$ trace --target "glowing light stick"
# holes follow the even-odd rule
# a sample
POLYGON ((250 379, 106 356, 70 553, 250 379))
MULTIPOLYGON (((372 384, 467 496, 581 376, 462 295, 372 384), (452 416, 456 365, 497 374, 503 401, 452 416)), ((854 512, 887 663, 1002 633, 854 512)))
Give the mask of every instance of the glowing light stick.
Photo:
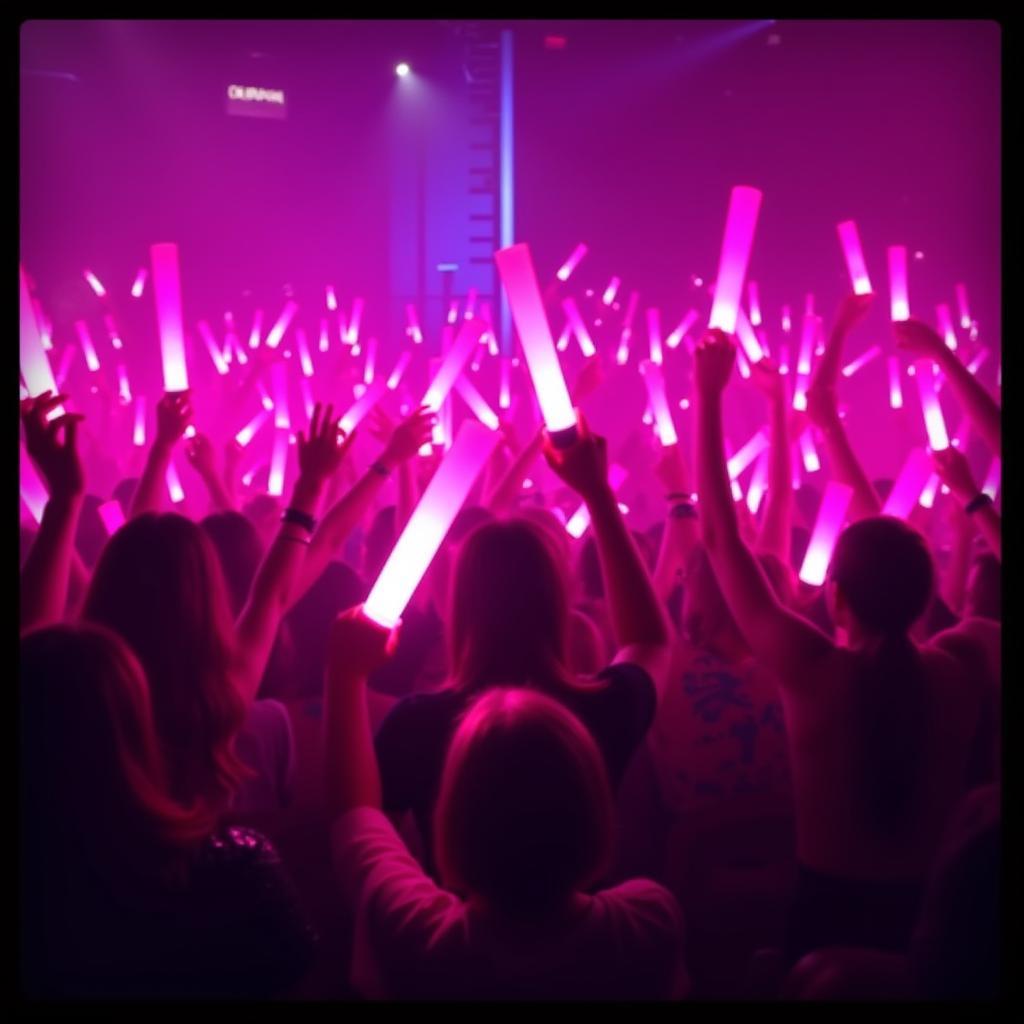
POLYGON ((138 272, 131 288, 131 296, 137 299, 141 297, 143 293, 145 284, 148 274, 148 269, 145 267, 141 267, 138 272))
MULTIPOLYGON (((589 512, 584 502, 566 522, 566 530, 575 540, 583 536, 590 523, 589 512)), ((628 471, 617 464, 612 464, 609 468, 608 480, 613 493, 617 492, 628 476, 628 471)))
POLYGON ((28 454, 24 444, 20 445, 20 495, 33 519, 39 524, 48 499, 47 490, 28 454))
POLYGON ((256 389, 260 397, 263 408, 269 411, 272 411, 274 407, 273 401, 267 392, 265 387, 261 381, 257 380, 255 384, 256 389))
POLYGON ((288 404, 287 369, 285 364, 279 362, 272 365, 271 370, 271 389, 273 397, 274 423, 275 427, 283 429, 290 429, 290 418, 288 404))
POLYGON ((799 444, 804 468, 808 474, 818 472, 821 468, 821 463, 814 442, 811 430, 808 428, 800 435, 799 444))
POLYGON ((510 375, 510 363, 508 358, 502 358, 500 365, 500 372, 499 395, 498 404, 501 409, 509 409, 511 404, 510 375))
MULTIPOLYGON (((305 330, 301 327, 296 327, 295 333, 296 347, 298 352, 300 363, 302 373, 304 377, 309 378, 314 376, 314 367, 305 330)), ((326 333, 321 337, 326 338, 326 333)))
POLYGON ((736 480, 742 473, 768 446, 768 438, 763 428, 757 432, 733 455, 727 461, 727 469, 730 480, 736 480))
POLYGON ((341 427, 346 433, 350 433, 381 398, 386 390, 386 385, 383 381, 378 379, 361 394, 341 419, 341 427))
POLYGON ((372 588, 363 608, 364 615, 386 629, 394 628, 431 563, 478 476, 498 443, 499 434, 467 419, 462 425, 457 437, 430 481, 372 588))
POLYGON ((621 366, 627 363, 629 355, 629 342, 630 336, 628 331, 624 331, 620 338, 616 353, 616 363, 621 366))
POLYGON ((961 328, 968 329, 972 327, 972 320, 969 310, 967 290, 965 284, 961 283, 955 284, 955 289, 961 328))
POLYGON ((750 321, 742 309, 738 307, 736 315, 736 335, 746 359, 751 363, 758 363, 764 356, 760 342, 755 333, 750 321))
POLYGON ((386 382, 386 387, 390 390, 396 390, 412 357, 412 351, 406 350, 401 353, 397 362, 386 382))
POLYGON ((676 444, 678 440, 667 397, 665 381, 660 366, 652 361, 643 361, 640 365, 640 370, 647 388, 649 402, 657 427, 657 431, 662 445, 666 447, 676 444))
POLYGON ((557 351, 561 352, 567 349, 572 327, 567 323, 559 337, 556 343, 556 347, 557 351))
POLYGON ((931 457, 923 448, 914 448, 908 455, 882 509, 882 514, 906 519, 917 503, 923 489, 933 475, 934 469, 931 457))
POLYGON ((135 413, 133 429, 133 444, 138 447, 144 446, 146 441, 146 433, 145 429, 146 421, 146 400, 144 396, 137 396, 135 399, 135 413))
POLYGON ((199 320, 197 324, 197 329, 205 344, 217 371, 221 376, 228 373, 229 367, 220 349, 210 326, 205 320, 199 320))
POLYGON ((769 454, 766 449, 758 458, 751 476, 746 495, 746 501, 748 509, 753 515, 757 513, 767 488, 769 454))
POLYGON ((804 317, 797 367, 797 374, 806 375, 810 373, 812 360, 813 348, 821 318, 807 313, 804 317))
POLYGON ((670 349, 675 349, 680 344, 687 332, 697 320, 699 316, 697 309, 690 309, 676 328, 669 334, 665 340, 666 346, 670 349))
POLYGON ((523 243, 497 251, 495 258, 506 293, 547 430, 553 435, 557 432, 575 430, 576 417, 552 340, 528 246, 523 243))
POLYGON ((834 547, 842 528, 853 493, 853 488, 832 479, 827 485, 818 511, 816 520, 799 575, 800 580, 811 585, 819 586, 824 582, 834 547))
POLYGON ((994 456, 990 465, 981 489, 982 493, 986 494, 995 501, 1000 487, 1001 477, 1001 458, 998 456, 994 456))
POLYGON ((338 305, 335 290, 330 284, 325 289, 326 306, 329 311, 334 312, 338 310, 338 305))
POLYGON ((407 321, 407 325, 406 332, 415 344, 420 344, 424 341, 422 331, 419 325, 417 312, 414 304, 410 303, 405 306, 407 321))
POLYGON ((968 371, 975 375, 982 365, 986 361, 989 356, 989 349, 983 347, 967 366, 968 371))
POLYGON ((715 287, 714 298, 708 327, 722 329, 731 335, 735 332, 737 311, 739 307, 760 206, 763 197, 760 190, 744 186, 735 186, 731 192, 715 287))
POLYGON ((68 345, 63 352, 56 374, 56 391, 63 387, 71 364, 77 352, 75 347, 68 345))
POLYGON ((49 351, 53 348, 52 336, 53 326, 46 316, 40 303, 36 300, 32 299, 32 305, 38 327, 40 341, 44 350, 49 351))
MULTIPOLYGON (((41 334, 29 292, 27 278, 23 269, 19 267, 20 309, 20 370, 30 397, 35 397, 47 391, 55 395, 59 391, 53 375, 48 355, 43 345, 41 334)), ((58 407, 50 413, 48 420, 64 413, 63 408, 58 407)), ((67 371, 63 367, 62 380, 67 371)), ((65 359, 70 359, 65 352, 65 359)))
POLYGON ((645 409, 642 415, 642 421, 644 425, 654 425, 654 418, 649 399, 648 399, 645 405, 645 409))
POLYGON ((756 327, 760 326, 763 321, 759 301, 759 292, 757 283, 753 281, 749 281, 747 286, 748 290, 748 304, 750 309, 749 320, 752 325, 756 327))
POLYGON ((167 393, 188 390, 178 255, 178 246, 172 243, 161 243, 150 246, 154 292, 162 357, 164 388, 167 393))
POLYGON ((896 409, 902 408, 903 404, 900 363, 898 357, 889 356, 888 363, 890 403, 891 408, 896 409))
POLYGON ((377 339, 371 336, 367 341, 365 347, 366 354, 364 368, 363 381, 368 385, 373 382, 375 371, 375 364, 377 348, 377 339))
POLYGON ((262 309, 255 309, 253 316, 253 321, 248 344, 250 348, 256 348, 259 346, 264 314, 262 309))
POLYGON ((92 372, 96 372, 100 369, 100 365, 95 347, 92 340, 88 326, 85 321, 80 320, 75 322, 74 326, 79 338, 80 345, 84 355, 88 369, 92 372))
POLYGON ((236 442, 243 448, 249 444, 254 436, 267 420, 269 416, 269 412, 265 409, 261 411, 242 428, 236 433, 235 438, 236 442))
POLYGON ((272 349, 278 346, 299 307, 294 301, 288 300, 277 320, 266 337, 266 345, 272 349))
POLYGON ((570 276, 584 256, 588 250, 584 243, 579 243, 562 266, 556 273, 556 277, 563 282, 567 281, 570 276))
POLYGON ((465 309, 464 310, 464 318, 468 320, 473 319, 475 312, 477 297, 477 289, 470 287, 467 292, 465 309))
POLYGON ((97 509, 100 518, 108 537, 113 536, 127 520, 118 499, 113 499, 100 505, 97 509))
POLYGON ((736 352, 736 364, 741 377, 748 380, 751 376, 750 366, 741 347, 736 352))
POLYGON ((460 394, 477 418, 487 427, 492 430, 497 430, 500 424, 497 415, 472 383, 464 376, 458 379, 455 385, 456 391, 460 394))
POLYGON ((940 451, 949 447, 949 441, 944 418, 935 387, 934 379, 931 374, 922 372, 916 375, 921 405, 930 446, 933 451, 940 451))
POLYGON ((125 366, 119 363, 116 368, 116 373, 118 381, 119 393, 119 397, 122 402, 126 404, 130 403, 132 399, 129 383, 125 366))
POLYGON ((646 315, 648 328, 650 359, 652 363, 660 366, 663 362, 663 355, 660 319, 660 311, 656 308, 647 308, 646 315))
POLYGON ((562 307, 566 315, 568 323, 578 342, 583 355, 588 358, 596 353, 596 348, 574 299, 566 297, 562 302, 562 307))
POLYGON ((83 276, 97 296, 102 298, 106 296, 106 290, 102 284, 98 279, 89 269, 83 271, 83 276))
POLYGON ((457 337, 442 359, 433 378, 425 391, 422 402, 436 412, 450 391, 478 342, 485 325, 478 319, 473 321, 464 321, 457 337))
POLYGON ((946 345, 954 352, 957 348, 957 341, 952 321, 951 311, 948 304, 943 303, 936 306, 936 314, 939 333, 943 335, 946 345))
POLYGON ((744 495, 742 487, 738 480, 733 480, 731 483, 731 492, 733 500, 737 502, 744 500, 744 495))
POLYGON ((251 486, 255 477, 256 473, 263 469, 268 464, 264 463, 260 463, 250 469, 243 475, 242 480, 243 484, 247 487, 251 486))
POLYGON ((458 308, 459 304, 457 299, 451 301, 449 307, 446 319, 447 324, 455 324, 458 319, 458 308))
POLYGON ((326 353, 329 349, 328 324, 326 318, 320 318, 320 327, 318 347, 321 353, 326 353))
POLYGON ((351 317, 344 335, 344 340, 350 344, 354 344, 358 342, 359 328, 365 300, 361 297, 356 297, 353 301, 351 317))
POLYGON ((303 401, 303 406, 307 422, 311 421, 315 408, 315 404, 310 383, 308 379, 304 376, 299 378, 299 386, 303 401))
POLYGON ((872 291, 857 227, 855 221, 851 220, 839 223, 837 227, 840 243, 842 247, 854 292, 858 295, 868 294, 872 291))
POLYGON ((875 358, 881 354, 881 349, 879 345, 874 345, 842 368, 841 372, 844 377, 850 378, 875 358))
MULTIPOLYGON (((165 476, 165 481, 172 503, 178 504, 184 501, 185 495, 176 466, 172 460, 168 464, 165 476)), ((154 280, 156 280, 156 274, 154 274, 154 280)))
POLYGON ((621 282, 619 277, 613 276, 602 296, 602 302, 606 305, 611 305, 614 300, 621 282))
POLYGON ((926 483, 924 488, 921 493, 919 503, 923 508, 929 509, 933 507, 936 495, 940 485, 940 479, 938 475, 933 473, 926 483))
POLYGON ((284 479, 288 453, 289 441, 289 432, 285 429, 278 429, 275 434, 271 457, 267 491, 271 496, 282 496, 284 487, 284 479))
POLYGON ((908 320, 910 315, 908 297, 907 250, 905 246, 892 246, 887 249, 890 289, 891 320, 895 322, 908 320))
POLYGON ((120 350, 123 348, 123 343, 119 335, 119 332, 115 322, 110 314, 106 314, 103 318, 105 326, 113 348, 120 350))
POLYGON ((783 304, 781 314, 781 326, 784 333, 790 333, 792 328, 792 321, 789 306, 783 304))

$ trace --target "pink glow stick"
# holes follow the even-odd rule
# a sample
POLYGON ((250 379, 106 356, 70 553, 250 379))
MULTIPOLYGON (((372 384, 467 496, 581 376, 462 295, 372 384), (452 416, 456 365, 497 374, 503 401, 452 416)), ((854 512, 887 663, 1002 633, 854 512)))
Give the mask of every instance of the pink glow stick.
POLYGON ((407 324, 406 332, 415 344, 421 344, 423 341, 423 335, 419 323, 415 304, 409 303, 405 305, 407 324))
POLYGON ((882 509, 882 514, 906 519, 917 503, 923 489, 933 474, 934 469, 931 457, 923 448, 915 448, 910 451, 882 509))
POLYGON ((131 288, 131 296, 137 299, 141 297, 143 293, 145 284, 148 274, 148 269, 145 267, 141 267, 138 272, 131 288))
MULTIPOLYGON (((583 502, 566 522, 566 531, 575 539, 579 539, 586 531, 590 523, 589 511, 583 502)), ((617 464, 612 464, 609 468, 608 480, 613 493, 617 492, 628 476, 628 471, 617 464)))
POLYGON ((632 290, 629 295, 623 321, 623 329, 631 334, 632 330, 632 326, 638 305, 639 294, 636 290, 632 290))
POLYGON ((768 476, 769 453, 766 449, 758 458, 755 464, 748 487, 746 497, 747 506, 752 515, 757 513, 767 488, 768 476))
POLYGON ((668 349, 676 349, 683 339, 683 338, 699 317, 699 312, 695 309, 690 309, 679 324, 664 341, 668 349))
POLYGON ((46 316, 40 303, 36 300, 32 298, 32 305, 38 327, 40 341, 44 350, 49 351, 53 349, 52 334, 53 326, 46 316))
POLYGON ((642 424, 649 426, 655 423, 653 412, 651 410, 650 400, 648 398, 645 405, 645 409, 642 415, 642 424))
POLYGON ((123 364, 118 364, 116 368, 116 373, 118 381, 119 395, 119 399, 125 404, 129 404, 132 399, 126 368, 123 364))
POLYGON ((783 304, 781 314, 781 325, 784 333, 790 333, 792 329, 792 320, 789 306, 783 304))
POLYGON ((479 338, 485 327, 481 319, 470 321, 464 321, 457 337, 442 359, 434 376, 424 394, 421 402, 437 412, 454 385, 475 347, 479 342, 479 338))
POLYGON ((868 294, 872 291, 857 227, 855 221, 851 220, 839 223, 837 227, 840 243, 842 247, 854 292, 858 295, 868 294))
POLYGON ((965 283, 956 283, 955 289, 960 319, 960 324, 963 329, 968 329, 972 327, 972 319, 969 312, 968 297, 965 283))
POLYGON ((803 324, 797 367, 797 373, 803 375, 810 374, 811 369, 813 349, 821 319, 813 314, 805 314, 803 324))
MULTIPOLYGON (((27 278, 23 269, 19 267, 20 309, 20 370, 30 397, 35 397, 47 391, 54 395, 58 394, 58 387, 55 381, 48 356, 43 344, 40 330, 31 299, 27 278)), ((63 407, 57 407, 48 416, 49 420, 64 413, 63 407)), ((67 371, 64 367, 62 381, 67 371)))
POLYGON ((344 338, 347 343, 354 344, 358 342, 359 329, 362 314, 364 307, 364 299, 361 297, 356 297, 353 302, 352 311, 351 315, 344 338))
POLYGON ((619 277, 613 276, 602 296, 602 302, 606 305, 611 305, 614 300, 621 282, 619 277))
POLYGON ((982 493, 987 494, 991 499, 995 500, 999 491, 1001 480, 1001 460, 999 456, 994 456, 991 462, 981 489, 982 493))
POLYGON ((921 493, 919 500, 919 504, 924 508, 930 509, 934 506, 934 502, 940 485, 940 479, 938 475, 933 473, 930 477, 921 493))
POLYGON ((318 347, 320 353, 324 353, 328 352, 329 348, 328 321, 324 318, 320 318, 320 326, 318 347))
POLYGON ((502 358, 500 365, 500 373, 499 396, 498 402, 499 408, 506 410, 510 408, 511 402, 510 375, 510 362, 508 358, 502 358))
POLYGON ((953 351, 957 350, 957 341, 952 319, 950 308, 948 304, 942 303, 936 306, 936 314, 939 333, 943 335, 946 345, 953 351))
POLYGON ((629 345, 630 335, 628 331, 623 331, 616 352, 616 361, 617 365, 622 366, 627 363, 629 356, 629 345))
POLYGON ((94 274, 87 269, 82 272, 84 277, 97 296, 102 298, 106 296, 106 290, 102 284, 94 274))
POLYGON ((742 473, 768 446, 768 438, 764 429, 758 431, 733 455, 727 461, 727 469, 730 480, 736 480, 742 473))
POLYGON ((815 298, 813 293, 810 292, 805 295, 805 315, 813 315, 815 310, 815 298))
POLYGON ((133 430, 133 444, 138 447, 144 446, 146 441, 146 433, 145 429, 146 421, 146 400, 144 396, 137 396, 135 400, 135 416, 133 430))
POLYGON ((569 340, 571 333, 571 325, 567 322, 556 343, 556 350, 560 352, 567 350, 569 340))
POLYGON ((789 347, 788 344, 780 343, 779 348, 779 372, 783 375, 788 375, 790 371, 789 347))
POLYGON ((764 356, 759 340, 750 322, 742 308, 738 308, 736 313, 735 332, 740 344, 743 353, 750 363, 758 363, 764 356))
POLYGON ((334 287, 330 285, 326 285, 325 292, 326 306, 329 311, 334 312, 338 310, 338 303, 334 287))
POLYGON ((389 390, 396 390, 412 357, 412 350, 405 350, 400 355, 390 375, 387 380, 386 385, 389 390))
POLYGON ((808 474, 818 472, 821 468, 821 463, 814 442, 811 430, 808 428, 800 435, 799 444, 804 468, 808 474))
POLYGON ((207 348, 218 374, 223 375, 228 373, 229 367, 225 360, 210 326, 204 319, 197 322, 197 328, 207 348))
POLYGON ((298 309, 298 305, 294 301, 288 300, 277 320, 266 337, 266 346, 273 349, 278 346, 298 309))
POLYGON ((314 367, 306 333, 302 326, 297 326, 295 330, 295 340, 300 362, 301 371, 304 377, 309 378, 314 377, 314 367))
POLYGON ((750 365, 743 351, 742 346, 736 350, 736 364, 741 377, 744 379, 750 379, 751 375, 750 365))
POLYGON ((286 430, 291 427, 288 403, 287 368, 284 363, 279 362, 271 365, 271 388, 273 396, 274 422, 275 427, 286 430))
POLYGON ((249 348, 255 348, 259 347, 263 321, 263 310, 258 308, 254 312, 253 317, 253 321, 249 339, 249 348))
POLYGON ((881 348, 877 345, 873 345, 862 354, 842 368, 841 372, 844 377, 850 378, 875 358, 881 354, 881 348))
POLYGON ((243 475, 242 480, 243 485, 247 487, 251 486, 255 477, 256 473, 263 469, 263 467, 267 465, 266 463, 259 463, 251 468, 243 475))
POLYGON ((887 249, 890 289, 891 320, 897 322, 909 319, 907 256, 907 250, 905 246, 892 246, 887 249))
POLYGON ((446 321, 450 326, 456 323, 458 319, 458 314, 459 304, 457 299, 451 301, 449 307, 446 319, 446 321))
POLYGON ((588 250, 584 243, 579 243, 562 266, 556 273, 556 277, 563 282, 567 281, 570 276, 584 256, 588 250))
POLYGON ((367 341, 365 347, 365 360, 363 378, 364 383, 368 385, 373 382, 375 374, 375 365, 377 349, 377 339, 371 336, 367 341))
POLYGON ((824 582, 834 547, 842 528, 853 493, 853 488, 832 479, 827 485, 818 512, 816 520, 799 575, 800 580, 811 585, 819 586, 824 582))
POLYGON ((96 372, 100 369, 100 365, 95 347, 92 340, 88 326, 85 321, 80 320, 75 322, 74 326, 79 338, 80 345, 84 355, 88 369, 92 372, 96 372))
POLYGON ((35 522, 40 523, 48 499, 47 490, 28 454, 23 442, 20 446, 20 495, 35 522))
POLYGON ((278 428, 275 433, 271 457, 267 493, 273 496, 279 496, 283 495, 285 472, 287 461, 289 442, 289 430, 278 428))
POLYGON ((462 425, 454 442, 428 484, 371 590, 362 610, 368 618, 387 629, 395 627, 432 561, 480 473, 496 446, 499 434, 467 419, 462 425))
POLYGON ((478 293, 476 288, 470 287, 467 292, 465 308, 464 309, 464 318, 470 320, 474 318, 478 293))
POLYGON ((269 411, 272 411, 274 407, 274 403, 267 392, 263 382, 258 380, 255 383, 256 390, 260 397, 263 408, 269 411))
POLYGON ((737 502, 744 500, 744 496, 743 489, 738 479, 731 482, 731 492, 733 500, 737 502))
POLYGON ((731 193, 719 263, 709 327, 721 329, 730 334, 735 332, 737 310, 740 305, 744 283, 760 207, 763 196, 760 190, 745 186, 735 186, 731 193))
POLYGON ((117 326, 112 316, 105 314, 103 318, 105 326, 113 348, 120 350, 123 348, 123 343, 120 337, 117 326))
POLYGON ((66 380, 70 367, 70 365, 78 351, 74 346, 68 345, 63 352, 55 377, 56 383, 55 393, 62 388, 66 380))
POLYGON ((346 433, 350 433, 381 398, 387 389, 384 381, 378 379, 365 389, 341 419, 341 427, 346 433))
POLYGON ((470 380, 463 376, 456 381, 455 390, 460 394, 476 417, 487 427, 492 430, 497 430, 500 424, 497 415, 470 380))
POLYGON ((752 326, 757 327, 761 325, 763 321, 759 301, 759 296, 758 283, 751 280, 748 284, 748 303, 750 310, 749 321, 752 326))
MULTIPOLYGON (((185 498, 185 494, 181 484, 180 478, 174 462, 170 461, 168 464, 165 476, 165 481, 172 503, 177 504, 183 502, 185 498)), ((154 282, 157 276, 154 272, 154 282)))
POLYGON ((235 434, 235 441, 243 448, 247 446, 269 417, 269 412, 263 409, 235 434))
POLYGON ((125 524, 126 519, 120 503, 117 499, 113 499, 100 505, 97 509, 98 513, 108 537, 112 536, 125 524))
POLYGON ((888 361, 890 404, 891 408, 896 409, 902 408, 903 404, 901 381, 901 371, 899 358, 895 356, 889 356, 888 361))
POLYGON ((164 388, 167 393, 188 390, 179 268, 178 246, 172 243, 161 243, 150 246, 153 282, 162 357, 164 388))
POLYGON ((646 312, 649 340, 650 362, 660 366, 663 362, 663 355, 660 320, 660 311, 656 308, 648 308, 646 312))
POLYGON ((303 406, 307 422, 311 421, 315 408, 315 403, 309 379, 304 376, 299 378, 299 386, 303 402, 303 406))
POLYGON ((569 296, 562 301, 562 307, 567 317, 570 326, 578 342, 584 356, 589 358, 595 354, 596 348, 574 299, 569 296))
POLYGON ((934 451, 940 451, 949 447, 949 440, 941 407, 936 391, 934 378, 930 373, 920 372, 916 374, 921 406, 930 447, 934 451))
POLYGON ((983 347, 975 356, 967 366, 968 371, 973 374, 977 373, 983 363, 986 361, 990 354, 989 349, 983 347))
POLYGON ((645 361, 640 363, 640 371, 647 388, 649 404, 653 414, 662 446, 667 447, 678 443, 678 438, 667 397, 665 381, 660 366, 652 361, 645 361))
POLYGON ((575 428, 576 418, 552 339, 528 246, 521 243, 498 251, 495 255, 496 264, 508 297, 509 304, 547 430, 553 432, 575 428))

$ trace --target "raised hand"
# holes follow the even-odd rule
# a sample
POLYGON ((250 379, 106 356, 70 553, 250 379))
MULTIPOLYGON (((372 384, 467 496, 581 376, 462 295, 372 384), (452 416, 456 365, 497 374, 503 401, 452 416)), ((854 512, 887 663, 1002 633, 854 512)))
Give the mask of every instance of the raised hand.
POLYGON ((666 494, 674 494, 689 493, 689 485, 681 451, 678 444, 662 447, 660 456, 654 467, 654 472, 657 478, 664 488, 666 494))
POLYGON ((923 322, 913 319, 895 322, 892 325, 897 347, 906 352, 916 359, 928 359, 939 362, 949 351, 937 332, 923 322))
POLYGON ((769 358, 765 357, 750 365, 752 381, 761 393, 771 402, 784 400, 785 393, 782 376, 776 363, 769 358))
POLYGON ((297 433, 298 455, 301 477, 323 483, 339 468, 356 435, 355 431, 346 437, 340 426, 340 417, 335 417, 333 405, 328 404, 325 410, 317 403, 310 423, 308 439, 302 431, 297 433))
POLYGON ((861 295, 851 294, 843 299, 840 305, 836 322, 836 328, 844 333, 848 332, 865 318, 874 301, 874 292, 861 295))
POLYGON ((45 392, 39 396, 22 400, 20 408, 25 432, 26 450, 43 475, 51 497, 73 497, 83 495, 85 488, 84 472, 77 444, 77 427, 84 417, 79 414, 65 414, 48 422, 47 415, 68 397, 45 392), (63 443, 58 438, 59 433, 63 433, 63 443))
POLYGON ((827 430, 839 422, 838 399, 836 388, 817 382, 808 389, 806 394, 807 406, 807 419, 821 430, 827 430))
POLYGON ((157 428, 156 443, 171 448, 184 433, 192 418, 191 390, 165 393, 157 405, 157 428))
POLYGON ((937 473, 942 481, 964 505, 978 496, 979 488, 974 479, 967 459, 959 450, 951 446, 947 448, 932 452, 932 459, 937 473))
POLYGON ((720 394, 728 382, 735 360, 735 343, 729 335, 718 329, 710 329, 698 344, 694 353, 694 379, 697 390, 704 398, 720 394))
POLYGON ((244 449, 233 436, 225 443, 224 450, 224 458, 225 472, 230 475, 234 472, 238 465, 244 452, 244 449))
POLYGON ((202 434, 198 433, 187 442, 185 449, 188 460, 202 476, 208 477, 216 474, 215 455, 213 446, 208 437, 202 434))
POLYGON ((432 428, 437 416, 429 407, 424 405, 415 410, 393 430, 382 455, 380 461, 390 468, 414 456, 422 445, 429 441, 432 428))
POLYGON ((607 443, 604 438, 591 433, 582 414, 579 414, 578 437, 568 448, 555 448, 545 431, 542 449, 545 459, 554 473, 586 501, 609 489, 608 479, 607 443))
POLYGON ((388 661, 397 641, 397 629, 389 632, 366 618, 359 605, 340 614, 332 625, 329 638, 328 651, 329 678, 343 678, 354 683, 362 681, 388 661))

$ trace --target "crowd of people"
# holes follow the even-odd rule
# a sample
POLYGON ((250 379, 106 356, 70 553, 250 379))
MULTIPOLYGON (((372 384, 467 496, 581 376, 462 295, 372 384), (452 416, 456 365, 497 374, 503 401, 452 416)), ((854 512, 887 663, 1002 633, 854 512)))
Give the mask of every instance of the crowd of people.
MULTIPOLYGON (((608 444, 580 417, 575 441, 559 447, 545 434, 499 446, 393 632, 368 620, 360 607, 439 459, 419 457, 435 418, 425 405, 400 420, 378 411, 379 451, 360 474, 334 408, 320 405, 296 440, 299 472, 286 503, 262 494, 244 502, 209 436, 185 437, 199 395, 165 394, 142 473, 116 487, 128 520, 107 539, 89 523, 98 503, 79 447, 79 415, 57 409, 68 396, 45 393, 21 402, 25 445, 49 492, 40 523, 21 537, 21 984, 31 998, 303 998, 559 1000, 994 998, 1000 990, 1000 516, 955 446, 932 454, 949 496, 905 520, 886 516, 839 413, 840 351, 871 297, 845 299, 807 392, 807 418, 823 440, 829 475, 854 489, 850 510, 821 588, 796 577, 810 526, 791 485, 792 413, 779 367, 767 358, 750 368, 767 404, 770 439, 767 495, 756 517, 732 496, 721 408, 737 354, 733 337, 710 330, 694 348, 694 435, 664 449, 657 470, 665 508, 651 531, 632 531, 609 482, 608 444), (198 522, 164 508, 166 467, 179 445, 207 486, 211 513, 198 522), (589 531, 577 542, 524 481, 539 457, 588 510, 589 531), (950 551, 935 542, 940 513, 952 525, 950 551)), ((893 325, 897 345, 921 366, 936 362, 974 432, 999 456, 1000 406, 929 326, 913 320, 893 325)), ((579 406, 598 386, 589 368, 574 396, 579 406)))

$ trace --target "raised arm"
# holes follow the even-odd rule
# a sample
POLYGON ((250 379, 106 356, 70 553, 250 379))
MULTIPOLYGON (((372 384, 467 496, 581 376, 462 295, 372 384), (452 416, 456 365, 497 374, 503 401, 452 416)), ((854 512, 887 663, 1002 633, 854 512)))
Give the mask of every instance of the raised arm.
POLYGON ((931 454, 937 473, 960 504, 995 556, 1001 561, 1001 518, 990 497, 982 493, 975 482, 966 458, 959 450, 950 447, 931 454))
POLYGON ((822 386, 834 388, 838 386, 845 340, 854 327, 864 319, 869 311, 874 299, 873 292, 863 295, 849 294, 841 302, 833 328, 826 342, 825 349, 814 371, 813 382, 822 386))
POLYGON ((149 512, 159 512, 162 507, 166 473, 175 444, 184 432, 192 417, 190 391, 166 393, 157 405, 157 433, 149 452, 138 485, 134 493, 128 518, 132 519, 149 512))
POLYGON ((698 490, 701 508, 700 520, 705 546, 719 586, 737 625, 757 659, 766 667, 776 672, 784 685, 795 686, 808 679, 808 666, 835 650, 830 640, 809 622, 792 613, 779 602, 758 561, 741 539, 726 466, 722 422, 722 393, 732 371, 735 354, 734 342, 721 331, 710 331, 695 350, 695 379, 698 402, 697 433, 698 490))
POLYGON ((662 601, 667 601, 678 583, 679 573, 685 566, 692 550, 701 541, 696 508, 693 499, 693 484, 681 445, 677 444, 660 449, 661 454, 655 468, 655 474, 663 487, 667 504, 667 512, 658 557, 653 576, 653 582, 656 592, 662 601))
POLYGON ((949 385, 972 425, 984 439, 994 454, 1001 454, 1001 411, 997 402, 933 329, 918 320, 911 319, 892 324, 897 346, 914 358, 929 360, 937 364, 945 375, 949 385))
POLYGON ((599 557, 615 643, 619 649, 614 661, 638 664, 648 671, 660 694, 666 679, 669 636, 669 624, 642 558, 628 529, 608 480, 606 443, 604 438, 591 434, 584 418, 579 415, 579 438, 569 448, 557 449, 545 436, 544 455, 551 469, 584 500, 589 512, 599 557))
POLYGON ((214 508, 219 511, 234 511, 235 503, 217 470, 213 445, 205 435, 198 433, 186 443, 185 450, 189 462, 204 482, 214 508))
POLYGON ((44 477, 49 494, 38 532, 20 575, 20 627, 24 630, 58 622, 64 617, 77 527, 84 499, 84 474, 77 448, 77 425, 83 417, 67 413, 47 423, 47 414, 67 397, 46 392, 38 397, 22 400, 21 409, 27 452, 44 477), (57 437, 63 433, 63 444, 57 437))
POLYGON ((789 565, 793 511, 793 496, 789 425, 789 413, 785 386, 779 370, 771 360, 764 358, 751 365, 752 378, 768 401, 771 426, 770 437, 768 485, 763 519, 756 546, 761 550, 775 554, 784 564, 789 565))
POLYGON ((962 616, 964 611, 974 535, 974 528, 970 517, 964 511, 959 501, 954 497, 948 504, 950 525, 953 537, 948 561, 942 576, 941 595, 948 608, 956 615, 962 616))

